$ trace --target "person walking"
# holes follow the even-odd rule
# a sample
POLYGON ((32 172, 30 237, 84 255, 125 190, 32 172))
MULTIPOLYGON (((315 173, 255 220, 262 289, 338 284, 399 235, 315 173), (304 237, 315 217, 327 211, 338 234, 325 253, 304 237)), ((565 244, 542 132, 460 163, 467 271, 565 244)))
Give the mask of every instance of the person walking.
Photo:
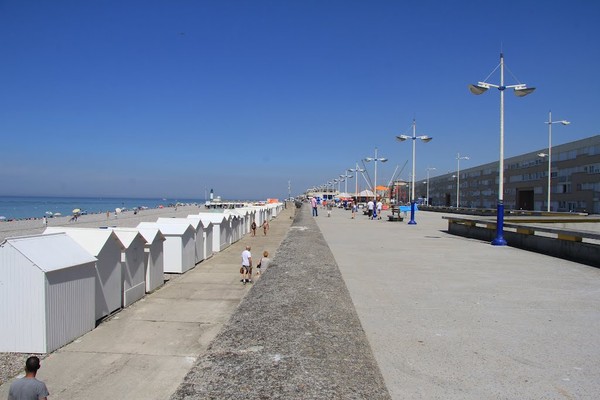
POLYGON ((263 252, 263 256, 257 265, 257 276, 260 276, 262 273, 264 271, 268 268, 271 262, 271 258, 268 258, 269 254, 266 250, 263 252))
POLYGON ((18 379, 12 382, 9 389, 8 400, 46 400, 49 393, 45 383, 35 378, 37 373, 37 372, 41 366, 39 358, 35 356, 31 356, 26 360, 25 369, 26 374, 25 377, 18 379))
POLYGON ((310 201, 311 203, 312 211, 312 215, 313 217, 317 217, 318 215, 317 206, 317 202, 316 197, 313 196, 310 201))
POLYGON ((331 201, 329 201, 326 206, 327 212, 327 216, 330 217, 331 215, 332 210, 333 206, 331 201))
POLYGON ((252 283, 251 275, 252 271, 252 256, 250 251, 252 246, 246 246, 244 250, 241 255, 242 259, 242 266, 240 270, 242 277, 242 282, 245 286, 247 283, 252 283))
POLYGON ((268 220, 265 220, 263 223, 262 227, 263 227, 264 236, 266 236, 269 229, 270 228, 268 220))
POLYGON ((355 217, 357 210, 357 205, 356 203, 352 203, 352 219, 355 219, 355 217))
POLYGON ((369 219, 373 219, 373 213, 375 206, 373 201, 371 200, 369 200, 369 201, 367 204, 368 215, 369 219))
POLYGON ((257 225, 255 221, 254 220, 251 224, 251 228, 252 234, 251 236, 256 236, 256 233, 257 225))
POLYGON ((383 201, 379 200, 376 205, 377 213, 377 219, 381 220, 382 202, 383 201))

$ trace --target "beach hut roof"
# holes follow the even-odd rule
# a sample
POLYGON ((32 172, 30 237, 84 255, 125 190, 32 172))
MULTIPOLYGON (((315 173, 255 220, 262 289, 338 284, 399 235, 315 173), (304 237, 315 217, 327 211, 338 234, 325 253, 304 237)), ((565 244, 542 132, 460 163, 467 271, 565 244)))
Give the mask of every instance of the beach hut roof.
POLYGON ((64 233, 54 233, 56 234, 38 235, 8 238, 0 244, 1 247, 8 243, 33 263, 36 267, 45 272, 53 271, 97 261, 98 260, 78 244, 70 237, 64 233), (56 249, 61 249, 61 251, 56 251, 56 249))
POLYGON ((72 238, 82 247, 92 255, 97 256, 109 240, 115 240, 122 249, 126 248, 114 232, 107 229, 85 228, 55 227, 47 227, 43 234, 63 232, 72 238))
POLYGON ((202 221, 209 221, 213 223, 222 223, 223 221, 224 220, 229 219, 222 213, 200 213, 198 214, 202 221))
POLYGON ((114 231, 117 236, 122 243, 128 249, 135 240, 139 235, 145 243, 147 241, 136 228, 127 228, 111 227, 107 229, 114 231))
POLYGON ((159 217, 156 222, 159 223, 175 223, 184 224, 186 223, 190 225, 196 231, 198 230, 199 226, 200 224, 201 226, 201 221, 197 220, 194 220, 186 218, 175 218, 163 217, 159 217))
POLYGON ((195 214, 191 215, 188 215, 187 218, 193 220, 198 220, 204 229, 206 229, 212 226, 212 222, 211 221, 203 220, 202 219, 199 215, 195 214))
POLYGON ((145 239, 147 243, 152 243, 156 240, 157 236, 160 240, 165 240, 165 238, 161 231, 157 228, 153 228, 149 227, 139 228, 140 227, 136 228, 144 238, 145 239))
POLYGON ((148 222, 141 222, 138 226, 138 228, 158 228, 164 236, 171 235, 183 235, 188 229, 194 231, 194 229, 191 224, 187 223, 170 223, 148 222))

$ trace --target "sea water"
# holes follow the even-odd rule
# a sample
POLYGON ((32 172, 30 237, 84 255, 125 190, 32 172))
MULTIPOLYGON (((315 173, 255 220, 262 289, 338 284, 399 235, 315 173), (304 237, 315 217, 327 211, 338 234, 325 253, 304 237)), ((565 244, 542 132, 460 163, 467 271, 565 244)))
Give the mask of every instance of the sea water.
POLYGON ((3 220, 37 218, 48 217, 59 212, 63 216, 73 215, 73 209, 79 209, 83 212, 92 213, 105 213, 108 211, 113 212, 118 208, 130 210, 139 207, 157 208, 161 205, 165 207, 179 203, 190 204, 204 204, 204 199, 176 199, 154 198, 114 198, 68 197, 42 197, 0 196, 0 219, 3 220))

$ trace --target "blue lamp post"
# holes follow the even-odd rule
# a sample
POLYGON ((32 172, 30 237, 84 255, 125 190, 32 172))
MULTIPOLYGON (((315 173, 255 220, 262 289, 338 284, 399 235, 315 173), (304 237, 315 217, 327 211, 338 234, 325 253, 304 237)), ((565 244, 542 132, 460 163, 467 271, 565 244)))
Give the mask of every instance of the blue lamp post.
MULTIPOLYGON (((507 243, 503 236, 504 211, 503 196, 504 170, 504 92, 506 88, 513 89, 516 96, 523 97, 533 92, 536 88, 527 88, 526 84, 521 83, 513 85, 504 85, 504 60, 502 52, 500 55, 500 84, 498 85, 480 81, 475 85, 468 86, 472 94, 477 95, 482 94, 490 88, 497 88, 500 92, 500 143, 499 166, 499 186, 498 195, 497 214, 496 237, 490 244, 497 246, 505 246, 507 243)), ((492 73, 499 67, 497 66, 492 73)))
POLYGON ((416 225, 415 216, 415 173, 416 145, 416 139, 419 139, 426 143, 432 140, 432 138, 426 135, 416 136, 416 121, 417 120, 413 119, 412 130, 412 136, 402 135, 396 136, 396 139, 401 142, 412 138, 412 172, 411 195, 411 214, 410 221, 407 223, 410 225, 416 225))

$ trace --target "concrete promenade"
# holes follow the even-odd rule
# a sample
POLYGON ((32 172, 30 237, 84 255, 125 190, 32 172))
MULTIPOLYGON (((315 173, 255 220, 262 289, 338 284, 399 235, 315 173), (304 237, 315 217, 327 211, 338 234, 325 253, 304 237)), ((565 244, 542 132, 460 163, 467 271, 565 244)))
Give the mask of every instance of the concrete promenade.
POLYGON ((392 398, 401 399, 598 399, 600 393, 600 269, 509 247, 495 247, 487 243, 446 234, 447 224, 439 213, 417 212, 417 225, 409 225, 405 222, 372 221, 360 214, 353 221, 348 211, 334 209, 330 219, 322 211, 316 221, 337 262, 392 398))
MULTIPOLYGON (((410 226, 405 222, 370 221, 362 214, 351 220, 349 211, 334 209, 329 219, 324 209, 317 218, 310 217, 310 208, 305 204, 291 226, 291 206, 271 223, 270 236, 247 237, 118 314, 92 332, 43 359, 39 377, 48 384, 52 399, 357 399, 600 399, 600 269, 509 247, 498 248, 483 242, 445 234, 447 223, 439 213, 417 212, 417 225, 410 226), (251 244, 255 260, 263 249, 277 250, 272 266, 254 286, 241 286, 238 275, 240 254, 245 244, 251 244)), ((8 385, 0 386, 0 398, 6 398, 8 385)))

